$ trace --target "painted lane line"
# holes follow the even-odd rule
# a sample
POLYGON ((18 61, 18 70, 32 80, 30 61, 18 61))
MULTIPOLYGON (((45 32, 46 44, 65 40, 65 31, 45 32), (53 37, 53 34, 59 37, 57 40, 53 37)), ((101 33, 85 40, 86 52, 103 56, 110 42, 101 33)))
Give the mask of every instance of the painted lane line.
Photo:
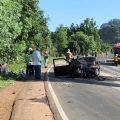
MULTIPOLYGON (((65 120, 69 120, 62 107, 60 104, 60 103, 54 91, 50 82, 49 77, 48 77, 47 81, 49 89, 54 101, 57 108, 62 119, 65 120)), ((51 66, 47 71, 47 76, 49 76, 49 72, 53 66, 51 66)))

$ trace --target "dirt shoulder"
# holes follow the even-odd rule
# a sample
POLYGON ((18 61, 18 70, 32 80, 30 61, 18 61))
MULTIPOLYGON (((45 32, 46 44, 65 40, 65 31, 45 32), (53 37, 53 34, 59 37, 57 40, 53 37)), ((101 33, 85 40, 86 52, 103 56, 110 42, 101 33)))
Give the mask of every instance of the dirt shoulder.
POLYGON ((30 81, 26 81, 24 89, 23 89, 17 98, 15 103, 14 108, 12 115, 11 120, 53 120, 53 115, 49 107, 49 103, 45 92, 44 83, 41 79, 41 81, 36 81, 32 80, 30 81), (21 117, 22 115, 22 119, 21 117))
MULTIPOLYGON (((16 81, 15 85, 11 85, 5 88, 1 89, 0 90, 0 120, 10 120, 10 118, 11 116, 11 120, 47 120, 53 120, 53 115, 50 109, 48 100, 46 94, 45 90, 44 81, 42 80, 38 81, 32 80, 28 80, 26 81, 16 81), (12 111, 12 116, 11 114, 12 111), (22 119, 21 117, 22 115, 22 119)), ((42 69, 42 76, 48 70, 44 68, 43 68, 42 69)))
POLYGON ((24 82, 16 82, 15 85, 12 85, 2 89, 0 89, 0 120, 9 120, 11 113, 12 107, 15 99, 18 95, 24 86, 24 82))

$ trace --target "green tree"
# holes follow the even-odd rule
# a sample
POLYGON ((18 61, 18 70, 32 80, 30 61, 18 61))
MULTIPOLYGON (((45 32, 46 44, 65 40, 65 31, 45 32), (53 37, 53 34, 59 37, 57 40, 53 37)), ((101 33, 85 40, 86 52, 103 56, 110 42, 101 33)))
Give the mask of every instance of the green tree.
POLYGON ((114 19, 112 20, 111 20, 107 23, 102 24, 100 28, 99 35, 100 33, 100 38, 106 43, 114 44, 118 42, 120 42, 120 19, 114 19))
POLYGON ((85 34, 89 36, 90 35, 94 34, 94 32, 95 32, 97 28, 96 23, 92 17, 92 19, 88 18, 86 18, 83 23, 80 24, 80 30, 84 32, 85 34))
POLYGON ((83 54, 81 55, 86 54, 87 54, 89 50, 88 47, 89 49, 89 37, 85 34, 82 32, 78 32, 75 34, 73 34, 71 38, 73 42, 72 44, 74 49, 73 51, 75 51, 75 53, 80 54, 83 54), (79 53, 79 52, 80 52, 81 53, 79 53))
POLYGON ((64 55, 64 52, 67 47, 68 42, 67 35, 67 28, 62 25, 61 25, 56 29, 55 34, 54 45, 56 46, 58 55, 61 56, 63 53, 64 55))
POLYGON ((96 51, 97 46, 96 48, 97 45, 94 39, 94 36, 89 36, 89 44, 88 42, 89 46, 89 51, 88 49, 89 53, 92 53, 94 51, 96 51))
POLYGON ((92 43, 94 46, 95 51, 98 51, 99 52, 101 48, 101 42, 98 29, 97 30, 96 21, 95 23, 94 19, 86 18, 83 23, 81 23, 80 27, 80 31, 83 31, 86 35, 91 36, 92 36, 92 38, 90 42, 91 42, 90 45, 92 43))
POLYGON ((43 11, 39 9, 41 8, 38 7, 38 0, 21 0, 22 10, 20 19, 22 23, 22 27, 23 25, 22 30, 20 36, 17 36, 19 37, 15 40, 18 41, 25 41, 28 46, 32 43, 33 44, 38 44, 39 47, 39 41, 41 44, 42 40, 42 39, 44 35, 43 35, 47 28, 47 22, 45 17, 44 19, 43 11))
POLYGON ((49 48, 51 45, 47 43, 50 43, 51 38, 50 33, 48 29, 47 23, 47 19, 44 17, 43 12, 38 6, 38 0, 3 0, 1 1, 0 2, 0 50, 1 62, 11 62, 22 59, 23 58, 25 49, 32 45, 36 45, 40 47, 42 50, 46 49, 46 44, 49 48))
POLYGON ((0 50, 1 62, 10 62, 15 60, 16 58, 16 54, 17 54, 16 50, 16 46, 13 42, 17 37, 20 33, 21 35, 22 24, 19 18, 20 18, 21 14, 20 15, 22 8, 22 6, 17 2, 13 0, 3 0, 5 1, 0 1, 0 50))
POLYGON ((112 47, 111 46, 110 44, 106 43, 102 43, 101 46, 101 51, 105 53, 107 52, 111 52, 112 47))

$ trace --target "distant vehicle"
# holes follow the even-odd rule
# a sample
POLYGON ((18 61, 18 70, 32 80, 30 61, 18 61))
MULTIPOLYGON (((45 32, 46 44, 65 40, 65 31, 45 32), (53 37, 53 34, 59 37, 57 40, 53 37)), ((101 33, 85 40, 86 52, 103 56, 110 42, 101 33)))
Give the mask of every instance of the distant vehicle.
POLYGON ((114 46, 113 50, 114 52, 114 62, 117 66, 119 62, 120 64, 120 43, 116 43, 114 46))
POLYGON ((100 65, 98 61, 97 62, 95 57, 79 57, 81 58, 74 59, 73 58, 71 62, 69 62, 64 58, 59 58, 53 59, 54 71, 55 76, 60 76, 71 75, 75 77, 82 77, 86 78, 95 77, 99 75, 100 71, 100 65))

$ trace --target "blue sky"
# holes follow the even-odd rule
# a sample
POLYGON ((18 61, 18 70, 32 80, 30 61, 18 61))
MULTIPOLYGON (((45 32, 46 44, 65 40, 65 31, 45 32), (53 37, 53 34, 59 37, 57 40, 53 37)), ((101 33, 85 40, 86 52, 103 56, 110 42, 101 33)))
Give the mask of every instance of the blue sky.
POLYGON ((49 17, 50 18, 48 22, 49 29, 52 31, 55 31, 56 27, 57 27, 61 24, 63 24, 65 26, 69 26, 72 24, 70 23, 78 24, 82 23, 88 16, 88 18, 92 18, 95 20, 98 27, 104 23, 108 22, 110 20, 115 18, 120 19, 120 0, 40 0, 40 4, 39 5, 40 7, 44 12, 45 17, 49 17))

